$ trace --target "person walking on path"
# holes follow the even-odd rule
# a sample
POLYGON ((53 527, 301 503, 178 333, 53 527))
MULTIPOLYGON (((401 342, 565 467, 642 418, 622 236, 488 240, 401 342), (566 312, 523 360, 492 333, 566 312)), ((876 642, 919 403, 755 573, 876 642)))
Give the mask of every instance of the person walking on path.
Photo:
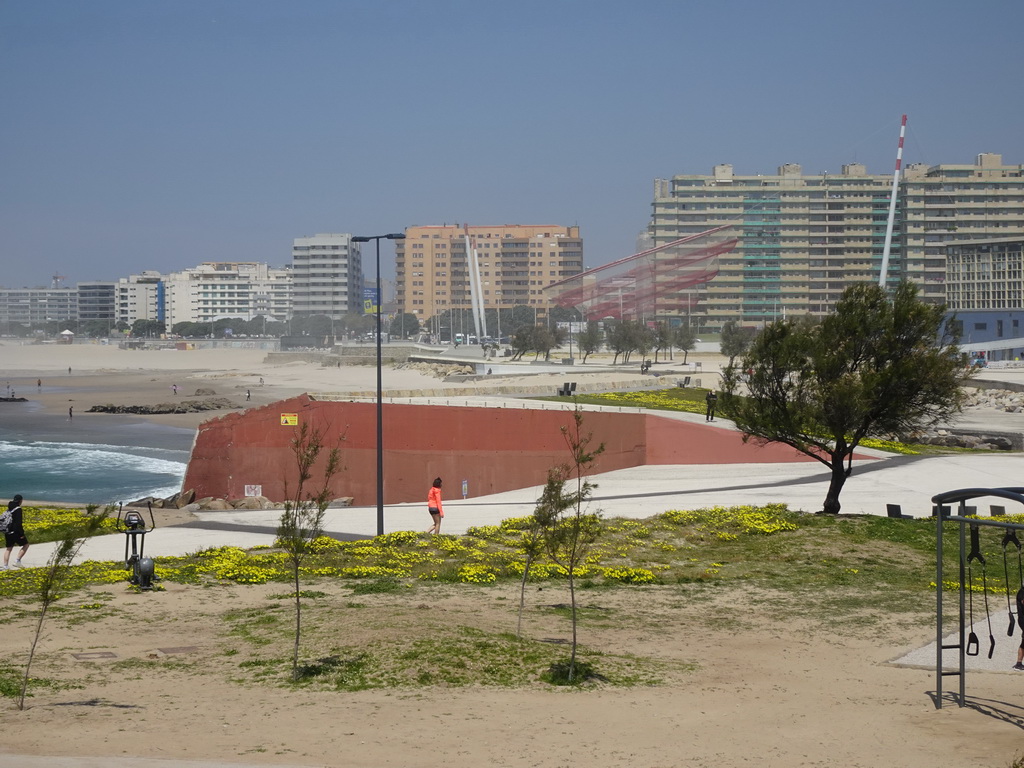
POLYGON ((428 494, 428 510, 432 519, 432 526, 425 533, 440 534, 441 522, 444 515, 441 495, 442 479, 438 477, 434 479, 428 494))
POLYGON ((7 508, 12 513, 10 522, 5 532, 5 550, 2 569, 7 570, 10 566, 10 557, 15 547, 21 547, 20 551, 15 560, 13 567, 22 567, 22 561, 29 548, 29 543, 24 530, 22 504, 23 498, 19 493, 10 501, 7 508))
POLYGON ((1020 645, 1017 651, 1017 661, 1013 669, 1020 671, 1024 671, 1024 623, 1021 622, 1024 617, 1024 587, 1021 587, 1016 594, 1017 622, 1021 630, 1022 636, 1020 645))
POLYGON ((70 406, 68 412, 68 416, 70 422, 73 418, 73 406, 70 406))
POLYGON ((247 388, 246 401, 250 401, 251 399, 251 391, 248 389, 247 388))
POLYGON ((172 384, 171 388, 174 395, 177 395, 178 391, 178 387, 176 383, 172 384))
POLYGON ((714 421, 715 410, 717 403, 717 394, 712 390, 707 393, 706 398, 706 422, 714 421))

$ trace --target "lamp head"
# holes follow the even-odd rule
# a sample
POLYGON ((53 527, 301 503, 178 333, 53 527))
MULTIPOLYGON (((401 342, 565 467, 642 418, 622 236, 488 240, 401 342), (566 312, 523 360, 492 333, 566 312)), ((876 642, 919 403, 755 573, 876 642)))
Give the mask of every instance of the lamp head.
POLYGON ((351 242, 369 242, 372 238, 368 237, 354 236, 351 238, 351 242))
POLYGON ((391 233, 386 235, 386 238, 390 240, 397 240, 406 239, 406 235, 403 233, 391 233))

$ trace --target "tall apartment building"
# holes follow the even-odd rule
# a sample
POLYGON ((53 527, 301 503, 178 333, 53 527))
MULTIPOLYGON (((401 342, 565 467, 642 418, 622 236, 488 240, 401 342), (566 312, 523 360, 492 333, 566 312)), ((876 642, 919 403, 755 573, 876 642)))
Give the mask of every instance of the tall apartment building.
POLYGON ((545 286, 581 272, 583 268, 583 245, 578 226, 521 225, 473 226, 439 225, 410 227, 405 230, 406 239, 396 241, 396 301, 400 311, 415 314, 422 322, 452 309, 471 309, 470 275, 467 257, 467 236, 470 249, 477 252, 484 309, 507 309, 519 305, 533 307, 544 317, 550 307, 550 299, 542 292, 545 286))
MULTIPOLYGON (((719 258, 717 275, 697 290, 699 300, 693 313, 699 325, 715 329, 730 320, 753 325, 787 314, 826 314, 849 283, 879 279, 892 175, 869 175, 862 164, 844 165, 840 174, 804 175, 799 164, 786 164, 772 176, 736 176, 731 165, 716 165, 711 176, 683 175, 656 180, 650 234, 656 246, 718 226, 731 225, 740 241, 735 249, 719 258)), ((908 166, 900 182, 895 225, 887 278, 891 283, 907 277, 919 284, 926 300, 945 301, 945 242, 956 239, 1024 233, 1024 166, 1004 166, 1000 155, 982 154, 973 165, 908 166)))
POLYGON ((984 153, 977 155, 974 165, 942 165, 928 167, 923 164, 912 164, 906 168, 901 185, 899 199, 902 212, 902 228, 900 232, 905 260, 905 276, 921 286, 925 298, 938 302, 947 301, 946 280, 946 244, 952 241, 975 239, 1012 237, 1024 234, 1024 165, 1004 165, 1000 154, 984 153))
POLYGON ((362 299, 363 277, 360 249, 351 243, 351 234, 341 234, 318 234, 313 236, 296 238, 293 243, 292 254, 292 308, 295 315, 323 314, 338 319, 349 313, 362 313, 362 299))

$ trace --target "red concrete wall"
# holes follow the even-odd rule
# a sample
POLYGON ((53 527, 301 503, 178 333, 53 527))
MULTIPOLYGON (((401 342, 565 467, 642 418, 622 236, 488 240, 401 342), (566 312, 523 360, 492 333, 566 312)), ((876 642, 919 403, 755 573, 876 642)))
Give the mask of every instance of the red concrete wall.
MULTIPOLYGON (((385 504, 423 500, 434 476, 444 477, 446 497, 460 497, 462 479, 467 479, 471 498, 544 483, 549 467, 568 460, 568 451, 560 428, 572 424, 571 412, 506 408, 480 408, 385 404, 383 429, 385 504)), ((212 420, 200 426, 185 478, 184 489, 195 489, 199 497, 240 498, 247 484, 261 485, 264 496, 280 502, 297 481, 296 462, 289 446, 299 428, 280 424, 282 413, 297 413, 300 422, 325 431, 329 446, 340 440, 343 469, 331 484, 333 496, 353 496, 357 505, 370 505, 376 502, 376 404, 318 401, 302 396, 212 420)), ((600 472, 646 464, 748 463, 807 460, 789 447, 773 445, 762 448, 744 444, 737 432, 643 414, 587 411, 583 431, 593 433, 594 444, 604 442, 606 447, 593 471, 600 472)))

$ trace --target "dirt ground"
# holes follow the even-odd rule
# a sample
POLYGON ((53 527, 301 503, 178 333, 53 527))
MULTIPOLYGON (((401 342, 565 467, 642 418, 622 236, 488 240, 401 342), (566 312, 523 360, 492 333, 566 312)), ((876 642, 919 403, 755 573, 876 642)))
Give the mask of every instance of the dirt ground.
MULTIPOLYGON (((285 625, 272 641, 239 628, 238 616, 258 617, 274 607, 287 617, 291 604, 270 597, 287 589, 281 585, 206 587, 168 584, 166 591, 137 595, 118 584, 74 595, 47 624, 33 676, 66 681, 70 686, 39 689, 20 713, 5 699, 3 754, 148 757, 301 766, 641 766, 921 766, 1006 766, 1024 751, 1024 673, 979 673, 968 680, 969 707, 934 707, 934 671, 894 667, 886 662, 930 639, 927 616, 861 617, 854 623, 801 616, 792 596, 690 585, 583 591, 580 639, 585 646, 605 654, 635 656, 657 669, 661 682, 622 688, 599 682, 579 690, 554 688, 538 681, 518 688, 433 686, 353 691, 298 689, 247 672, 240 660, 290 654, 290 633, 285 625)), ((518 586, 417 585, 405 594, 352 595, 351 583, 329 582, 312 587, 328 594, 306 602, 303 659, 333 645, 356 647, 432 636, 440 627, 471 627, 487 633, 515 632, 518 586)), ((553 606, 568 599, 562 588, 530 588, 524 635, 552 642, 569 638, 569 622, 553 606)), ((0 657, 22 664, 35 622, 19 600, 0 635, 0 657)))

